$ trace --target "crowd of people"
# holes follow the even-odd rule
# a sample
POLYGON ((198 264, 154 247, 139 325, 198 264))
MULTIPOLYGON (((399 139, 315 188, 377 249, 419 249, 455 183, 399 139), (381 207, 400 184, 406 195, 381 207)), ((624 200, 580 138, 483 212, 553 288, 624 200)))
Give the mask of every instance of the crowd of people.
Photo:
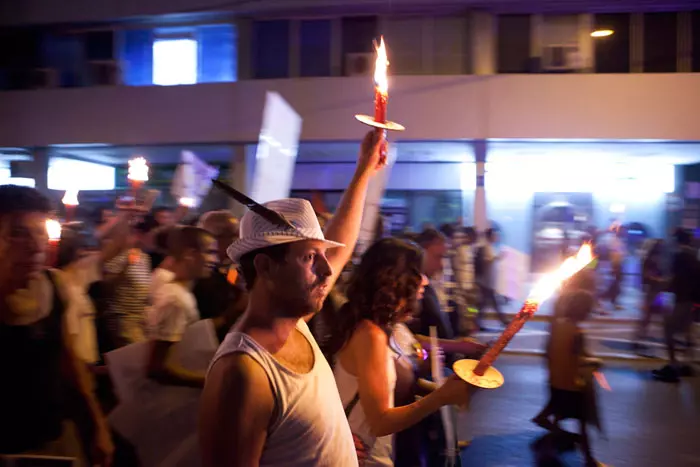
MULTIPOLYGON (((51 456, 77 459, 77 465, 188 466, 424 466, 443 465, 470 442, 452 432, 438 411, 443 407, 467 407, 475 389, 452 374, 438 386, 427 357, 432 351, 440 355, 449 374, 450 363, 465 356, 477 359, 488 346, 470 336, 484 328, 484 311, 493 307, 504 326, 508 321, 495 288, 497 230, 487 230, 481 239, 474 228, 449 226, 399 238, 376 238, 360 256, 355 254, 368 184, 382 165, 379 137, 372 131, 363 140, 354 176, 334 214, 317 213, 308 201, 290 198, 264 204, 284 222, 250 210, 238 221, 227 211, 212 211, 188 222, 186 210, 153 209, 149 202, 119 204, 91 227, 88 222, 64 223, 59 243, 47 241, 46 222, 52 210, 49 201, 34 188, 0 186, 0 358, 0 466, 13 456, 51 456), (179 388, 148 399, 137 397, 129 404, 152 418, 146 426, 151 435, 188 433, 179 447, 151 442, 147 453, 143 446, 144 424, 126 421, 119 413, 124 404, 110 374, 110 355, 132 348, 146 379, 160 388, 179 388), (194 370, 183 363, 181 342, 190 328, 204 320, 210 323, 220 345, 208 358, 207 367, 194 370)), ((573 438, 582 448, 587 465, 596 465, 584 427, 596 419, 591 397, 591 366, 580 325, 596 307, 584 272, 568 282, 557 301, 549 347, 551 401, 533 421, 558 436, 563 434, 558 422, 568 417, 582 420, 582 432, 573 438)), ((650 260, 645 263, 648 303, 661 287, 650 260)), ((685 282, 673 279, 678 311, 684 306, 685 282)), ((656 258, 653 247, 646 257, 656 258)))

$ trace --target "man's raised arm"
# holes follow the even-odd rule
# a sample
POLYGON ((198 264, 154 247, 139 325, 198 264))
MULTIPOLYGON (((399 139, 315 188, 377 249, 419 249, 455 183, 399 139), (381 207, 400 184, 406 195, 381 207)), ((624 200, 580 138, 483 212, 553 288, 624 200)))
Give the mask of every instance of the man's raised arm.
POLYGON ((335 248, 328 251, 327 258, 333 269, 332 284, 336 281, 344 266, 350 259, 354 250, 360 231, 365 200, 370 179, 382 167, 380 159, 380 140, 376 131, 372 130, 365 135, 362 143, 359 157, 355 172, 349 186, 346 190, 334 215, 324 231, 326 239, 346 244, 344 248, 335 248))

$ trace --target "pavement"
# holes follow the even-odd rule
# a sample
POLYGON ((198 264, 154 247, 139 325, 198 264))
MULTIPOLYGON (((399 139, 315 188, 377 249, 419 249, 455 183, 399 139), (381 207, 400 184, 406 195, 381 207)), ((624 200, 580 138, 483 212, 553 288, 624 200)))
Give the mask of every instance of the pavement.
MULTIPOLYGON (((634 361, 608 361, 603 369, 612 391, 598 391, 606 439, 593 432, 591 437, 594 454, 600 461, 611 467, 700 467, 700 377, 684 378, 681 383, 673 384, 652 381, 649 375, 650 370, 658 366, 658 362, 634 361)), ((505 376, 505 385, 496 390, 481 390, 476 393, 469 410, 459 414, 460 439, 472 439, 471 445, 462 452, 462 465, 469 467, 520 467, 536 465, 530 444, 546 432, 528 421, 543 407, 548 397, 546 373, 541 359, 534 357, 503 355, 495 365, 505 376)), ((572 467, 583 466, 578 452, 569 452, 560 456, 561 465, 572 467)))

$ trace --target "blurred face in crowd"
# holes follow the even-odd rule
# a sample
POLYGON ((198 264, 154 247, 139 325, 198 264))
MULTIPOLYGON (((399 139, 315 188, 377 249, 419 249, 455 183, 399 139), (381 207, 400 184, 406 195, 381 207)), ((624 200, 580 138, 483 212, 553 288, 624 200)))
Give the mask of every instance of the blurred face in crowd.
POLYGON ((424 274, 430 278, 438 274, 442 271, 442 260, 447 251, 447 242, 442 238, 438 238, 424 246, 423 269, 424 274))
POLYGON ((154 215, 154 217, 159 226, 171 226, 175 224, 175 221, 173 213, 170 210, 164 209, 157 211, 154 215))
POLYGON ((209 277, 212 271, 216 266, 218 262, 218 252, 216 239, 208 234, 203 234, 201 240, 201 247, 198 251, 193 249, 186 259, 189 263, 189 268, 193 273, 194 278, 202 278, 209 277))
POLYGON ((46 252, 48 244, 48 235, 46 225, 47 215, 40 212, 29 212, 9 215, 2 221, 3 225, 7 221, 7 229, 4 233, 6 240, 6 245, 3 260, 10 274, 8 279, 17 287, 24 288, 31 279, 37 276, 45 269, 46 259, 46 252))

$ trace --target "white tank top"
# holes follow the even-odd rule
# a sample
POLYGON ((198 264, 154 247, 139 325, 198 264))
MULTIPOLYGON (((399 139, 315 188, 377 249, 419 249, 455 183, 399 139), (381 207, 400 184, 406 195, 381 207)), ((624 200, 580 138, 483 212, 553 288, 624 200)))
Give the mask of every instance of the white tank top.
MULTIPOLYGON (((348 419, 352 433, 360 437, 368 448, 368 458, 363 462, 362 466, 393 466, 393 434, 380 437, 373 436, 366 418, 361 402, 359 400, 348 415, 348 419)), ((357 377, 347 372, 337 358, 334 367, 334 373, 343 407, 347 407, 358 393, 358 384, 357 377)), ((395 352, 389 347, 386 370, 389 384, 389 407, 394 408, 394 392, 396 384, 395 352)))
POLYGON ((259 466, 336 467, 358 467, 358 462, 353 439, 338 392, 332 371, 305 322, 300 319, 296 327, 310 343, 314 354, 314 365, 310 373, 300 374, 292 371, 282 365, 267 351, 248 335, 237 332, 229 332, 213 359, 212 364, 221 357, 232 353, 241 352, 250 356, 264 369, 270 382, 275 402, 275 418, 271 423, 259 466))

